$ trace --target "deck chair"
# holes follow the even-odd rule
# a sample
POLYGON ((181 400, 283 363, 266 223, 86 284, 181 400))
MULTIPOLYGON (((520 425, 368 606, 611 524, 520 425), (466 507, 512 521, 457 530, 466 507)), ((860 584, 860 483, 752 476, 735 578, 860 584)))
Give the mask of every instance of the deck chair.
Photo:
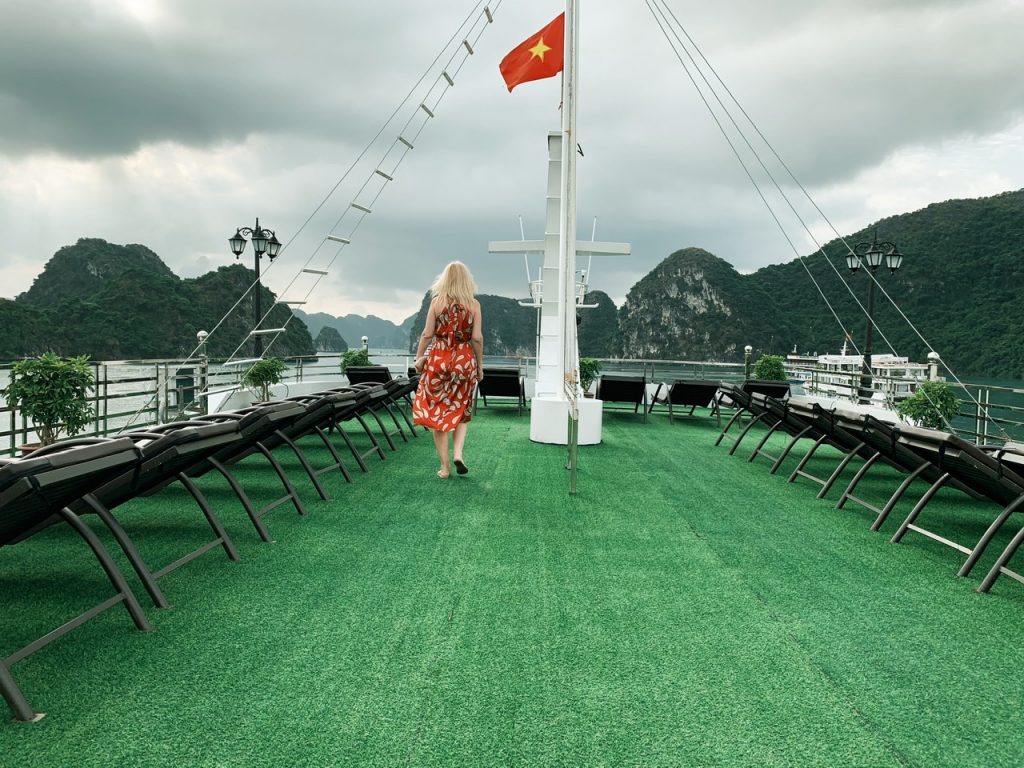
MULTIPOLYGON (((329 433, 337 429, 350 445, 354 457, 362 472, 367 473, 366 458, 375 455, 383 462, 387 458, 380 441, 375 433, 370 427, 365 417, 373 416, 381 429, 382 433, 387 433, 378 415, 372 412, 373 399, 381 396, 381 385, 350 385, 329 389, 328 393, 354 395, 358 398, 356 402, 357 407, 347 409, 339 413, 328 430, 329 433), (364 450, 357 449, 345 429, 344 424, 353 420, 358 424, 369 441, 369 447, 364 450)), ((396 448, 389 435, 384 438, 391 449, 396 448)))
POLYGON ((726 387, 720 387, 718 401, 728 407, 743 408, 747 398, 743 397, 734 400, 733 395, 736 391, 747 396, 756 393, 779 399, 787 399, 791 393, 789 383, 775 380, 748 379, 738 384, 731 383, 726 387))
POLYGON ((729 451, 730 455, 734 454, 744 438, 758 422, 768 416, 767 412, 763 409, 755 414, 751 394, 738 385, 728 382, 720 382, 717 398, 717 403, 719 410, 723 404, 734 409, 734 413, 720 432, 714 444, 718 446, 729 432, 733 425, 739 421, 744 415, 751 415, 748 423, 735 440, 729 451))
MULTIPOLYGON (((934 483, 946 473, 926 458, 912 450, 899 439, 904 425, 882 420, 847 407, 835 407, 834 413, 839 425, 865 442, 867 446, 876 451, 876 455, 864 462, 838 500, 836 507, 843 508, 850 501, 877 513, 870 530, 878 531, 898 502, 916 480, 920 479, 928 483, 934 483), (881 508, 854 494, 855 490, 871 468, 880 461, 905 473, 903 480, 881 508)), ((951 485, 972 495, 976 494, 956 480, 947 478, 951 485)))
POLYGON ((407 413, 401 407, 401 400, 406 405, 411 413, 412 403, 411 396, 418 384, 419 377, 414 368, 409 368, 409 376, 405 378, 394 378, 387 366, 350 366, 345 370, 351 386, 378 384, 385 386, 389 398, 376 404, 374 408, 385 407, 398 427, 398 432, 391 432, 392 436, 400 434, 403 440, 406 440, 402 427, 397 425, 397 419, 391 406, 397 406, 397 410, 401 415, 411 435, 417 436, 416 430, 407 413))
POLYGON ((273 450, 279 445, 287 443, 298 449, 297 441, 309 435, 317 435, 330 454, 332 462, 318 469, 309 468, 310 478, 314 479, 322 498, 329 496, 319 483, 319 477, 337 469, 348 483, 353 482, 352 474, 326 433, 338 431, 356 463, 364 473, 368 470, 361 454, 343 425, 345 421, 356 417, 366 406, 369 396, 356 391, 329 391, 286 398, 285 402, 299 403, 305 407, 305 413, 264 440, 264 445, 273 450))
POLYGON ((794 412, 787 401, 776 399, 760 393, 752 393, 751 398, 751 408, 754 412, 762 414, 771 425, 746 460, 752 463, 757 457, 764 457, 771 462, 770 474, 775 474, 798 442, 803 439, 810 439, 817 442, 825 437, 817 425, 794 412), (788 434, 790 438, 776 456, 770 453, 767 446, 772 436, 778 432, 788 434))
POLYGON ((598 382, 596 394, 596 398, 606 403, 611 402, 633 404, 635 413, 642 413, 643 421, 647 423, 647 400, 646 377, 642 375, 638 376, 617 374, 618 375, 602 375, 598 382), (643 411, 639 411, 642 405, 643 411))
POLYGON ((384 385, 391 398, 389 402, 395 406, 398 413, 402 416, 403 420, 411 435, 419 436, 409 416, 413 405, 412 398, 418 386, 419 375, 405 378, 393 378, 384 385))
MULTIPOLYGON (((419 380, 419 376, 412 367, 408 368, 408 376, 404 378, 396 378, 392 376, 389 369, 385 366, 350 366, 346 371, 351 385, 365 384, 384 384, 391 398, 391 402, 397 405, 400 399, 411 409, 411 395, 416 389, 419 380)), ((406 417, 406 424, 412 434, 416 434, 412 422, 406 417)))
POLYGON ((476 412, 478 408, 477 399, 482 398, 484 406, 488 406, 487 398, 514 398, 517 406, 517 415, 521 415, 526 404, 525 385, 524 379, 517 367, 488 367, 484 366, 483 370, 484 378, 479 382, 474 396, 473 411, 476 412))
MULTIPOLYGON (((786 400, 790 394, 789 383, 772 380, 749 379, 738 385, 728 382, 720 382, 716 405, 719 409, 723 406, 734 408, 734 413, 721 432, 715 443, 717 447, 735 423, 750 412, 751 394, 760 394, 780 400, 786 400)), ((749 423, 747 428, 735 442, 729 454, 734 453, 740 442, 753 425, 749 423)), ((767 414, 762 411, 760 418, 753 419, 760 422, 767 414)))
POLYGON ((321 476, 336 469, 340 471, 347 482, 352 482, 352 475, 324 431, 337 429, 363 471, 367 471, 362 458, 347 432, 342 428, 336 426, 338 422, 365 408, 368 398, 353 392, 332 392, 328 391, 256 404, 260 406, 275 406, 287 408, 288 416, 277 421, 272 430, 268 430, 257 443, 249 446, 243 454, 232 460, 237 461, 256 452, 272 451, 285 444, 297 459, 321 499, 327 501, 331 498, 320 479, 321 476), (316 433, 331 455, 332 462, 318 469, 314 467, 298 442, 301 438, 316 433))
POLYGON ((819 403, 805 398, 791 397, 786 404, 791 414, 814 427, 818 436, 802 457, 789 477, 789 482, 793 483, 801 476, 821 486, 816 498, 824 498, 852 461, 859 458, 865 462, 877 460, 877 451, 867 445, 864 439, 858 435, 859 430, 853 432, 843 427, 836 415, 834 409, 825 407, 819 403), (806 468, 822 444, 827 444, 838 450, 843 456, 827 477, 819 477, 806 468))
MULTIPOLYGON (((79 515, 97 514, 112 533, 156 606, 162 608, 168 607, 168 602, 157 584, 158 580, 218 546, 222 547, 230 560, 238 561, 238 554, 228 534, 202 492, 185 472, 224 446, 240 439, 237 425, 194 422, 174 422, 123 435, 134 443, 139 459, 135 465, 70 505, 71 510, 79 515), (152 571, 143 560, 134 543, 112 512, 121 505, 137 497, 150 495, 176 481, 183 485, 196 502, 214 534, 214 539, 156 571, 152 571)), ((31 535, 49 525, 59 522, 60 518, 55 514, 27 534, 31 535)))
MULTIPOLYGON (((356 392, 365 395, 365 406, 360 412, 373 418, 379 426, 383 438, 391 451, 396 451, 397 447, 394 438, 398 437, 404 442, 409 442, 399 418, 400 415, 413 436, 417 436, 413 428, 413 424, 398 401, 407 399, 411 390, 408 380, 392 380, 386 383, 366 383, 354 384, 329 390, 335 392, 356 392), (394 429, 388 426, 381 417, 382 413, 391 419, 394 429)), ((377 442, 363 421, 363 426, 373 442, 377 442)), ((384 460, 383 451, 379 451, 380 458, 384 460)))
MULTIPOLYGON (((916 532, 968 556, 958 572, 959 577, 969 575, 991 541, 1014 513, 1024 508, 1024 454, 1005 448, 982 448, 951 433, 903 425, 899 430, 899 442, 931 463, 941 473, 908 515, 892 538, 893 543, 901 541, 908 531, 916 532), (944 537, 922 526, 918 520, 926 505, 941 487, 954 481, 975 495, 994 502, 1001 510, 972 548, 944 537)), ((988 592, 1000 574, 1004 574, 1024 583, 1024 577, 1008 569, 1006 565, 1020 544, 1022 536, 1018 533, 979 587, 979 591, 988 592)))
POLYGON ((24 540, 27 533, 55 514, 70 526, 89 546, 114 589, 114 595, 13 653, 0 661, 0 693, 19 721, 34 721, 42 718, 32 707, 14 680, 10 670, 13 665, 111 607, 123 603, 137 629, 148 632, 152 627, 122 574, 94 532, 68 505, 136 464, 140 460, 132 441, 124 438, 81 441, 72 440, 46 447, 23 459, 7 461, 0 464, 0 547, 24 540))
MULTIPOLYGON (((1024 542, 1024 524, 1021 527, 1001 553, 978 588, 979 592, 986 593, 990 590, 999 576, 1005 574, 1021 582, 1021 576, 1007 568, 1010 561, 1024 542)), ((1024 463, 1020 451, 1014 450, 1011 455, 1015 466, 1022 465, 1017 474, 1024 474, 1024 463)), ((984 547, 990 542, 991 537, 982 542, 979 542, 979 546, 984 547)), ((1020 510, 1020 505, 1016 504, 1010 512, 1020 510)), ((999 517, 992 524, 994 525, 999 522, 999 517)))
POLYGON ((872 529, 878 530, 900 498, 918 476, 927 474, 928 467, 907 452, 888 444, 892 437, 883 437, 882 423, 870 416, 848 412, 846 416, 838 409, 827 411, 814 403, 796 398, 784 401, 753 393, 752 398, 757 410, 765 410, 775 422, 747 460, 751 461, 760 454, 774 461, 772 471, 776 471, 800 439, 812 439, 812 444, 790 476, 791 483, 799 477, 808 478, 822 486, 817 498, 824 498, 832 486, 853 459, 859 457, 864 462, 836 505, 841 510, 850 500, 876 514, 872 529), (854 490, 870 468, 879 460, 907 474, 905 478, 883 507, 854 495, 854 490), (842 454, 842 458, 827 478, 817 477, 806 469, 808 462, 822 444, 830 444, 842 454), (792 436, 777 458, 767 454, 763 447, 770 436, 780 428, 792 436))
POLYGON ((692 416, 697 407, 708 408, 717 419, 717 423, 721 426, 721 419, 717 396, 720 382, 711 380, 677 379, 670 385, 660 382, 648 409, 648 413, 652 412, 656 405, 666 405, 668 409, 669 422, 673 421, 675 407, 690 407, 688 415, 692 416))
MULTIPOLYGON (((203 416, 199 421, 214 423, 232 422, 237 424, 240 439, 223 447, 189 470, 187 474, 191 477, 199 476, 213 469, 221 474, 241 501, 249 518, 261 539, 266 542, 273 541, 263 521, 264 517, 279 506, 290 502, 300 516, 306 516, 306 511, 296 490, 280 463, 263 441, 272 438, 281 428, 291 424, 305 412, 303 404, 292 402, 269 402, 255 405, 233 411, 219 412, 203 416), (285 491, 284 495, 257 509, 236 476, 230 471, 229 466, 257 452, 265 457, 280 480, 285 491)), ((313 471, 299 449, 300 461, 309 473, 313 471)))

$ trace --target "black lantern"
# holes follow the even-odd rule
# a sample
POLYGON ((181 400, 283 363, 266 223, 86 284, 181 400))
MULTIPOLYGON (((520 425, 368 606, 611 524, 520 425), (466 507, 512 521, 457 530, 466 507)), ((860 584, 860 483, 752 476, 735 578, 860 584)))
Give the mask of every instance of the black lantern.
POLYGON ((877 241, 877 229, 870 243, 866 242, 856 244, 846 257, 849 269, 855 274, 863 264, 870 270, 868 297, 866 337, 863 353, 863 363, 859 396, 860 402, 869 403, 873 392, 872 349, 872 341, 874 325, 875 289, 876 280, 875 273, 884 261, 891 273, 895 273, 902 265, 903 255, 894 243, 886 241, 877 241))
MULTIPOLYGON (((258 330, 262 320, 260 270, 260 260, 265 253, 272 262, 277 256, 282 245, 272 230, 261 228, 257 217, 255 228, 245 227, 237 229, 235 235, 228 239, 231 250, 238 259, 244 251, 247 242, 246 235, 250 236, 253 244, 255 255, 254 269, 256 277, 256 283, 254 287, 254 330, 258 330)), ((263 348, 262 336, 256 333, 253 337, 253 347, 254 357, 258 358, 262 356, 263 348)))

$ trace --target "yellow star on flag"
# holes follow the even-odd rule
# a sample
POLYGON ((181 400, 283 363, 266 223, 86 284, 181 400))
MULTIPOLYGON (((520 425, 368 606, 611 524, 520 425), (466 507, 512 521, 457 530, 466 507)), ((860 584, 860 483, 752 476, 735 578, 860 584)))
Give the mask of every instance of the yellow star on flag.
POLYGON ((546 52, 552 49, 544 43, 543 37, 540 37, 536 45, 532 48, 528 49, 532 56, 532 58, 539 58, 543 61, 546 52))

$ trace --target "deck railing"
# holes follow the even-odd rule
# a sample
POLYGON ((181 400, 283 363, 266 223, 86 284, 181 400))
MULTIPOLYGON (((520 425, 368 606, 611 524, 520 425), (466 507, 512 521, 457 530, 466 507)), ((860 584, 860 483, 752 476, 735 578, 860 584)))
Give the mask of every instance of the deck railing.
MULTIPOLYGON (((954 431, 961 436, 981 444, 998 443, 1007 440, 1024 441, 1024 388, 985 383, 967 382, 962 386, 952 381, 947 381, 960 401, 960 409, 952 424, 954 431)), ((801 376, 813 389, 825 376, 839 390, 838 399, 845 397, 852 402, 858 402, 861 373, 846 373, 810 366, 795 366, 790 369, 791 374, 801 376)), ((882 393, 888 407, 895 408, 896 402, 914 392, 922 380, 905 377, 876 374, 871 377, 878 385, 876 390, 882 393)))
POLYGON ((994 385, 965 383, 963 388, 956 386, 962 405, 954 426, 958 434, 972 439, 979 444, 999 443, 1008 439, 1018 442, 1024 442, 1024 388, 1008 387, 994 385))
MULTIPOLYGON (((206 393, 241 387, 240 378, 246 367, 223 366, 224 360, 199 358, 187 360, 162 359, 148 360, 100 361, 90 363, 93 373, 93 386, 89 399, 95 418, 81 435, 99 437, 113 435, 128 429, 139 429, 206 412, 206 393)), ((38 438, 29 421, 21 412, 13 408, 0 395, 0 455, 15 455, 21 445, 36 442, 38 438)), ((282 382, 288 384, 313 379, 344 381, 337 356, 290 358, 282 382)), ((396 373, 404 373, 413 360, 411 355, 384 355, 373 355, 375 362, 386 364, 396 373)), ((0 390, 6 387, 11 377, 11 363, 0 363, 0 390)))
MULTIPOLYGON (((84 435, 107 436, 205 412, 206 392, 240 387, 241 369, 222 366, 223 360, 192 360, 105 361, 92 363, 94 386, 90 399, 96 417, 84 435)), ((996 442, 1008 439, 1024 442, 1024 389, 971 382, 957 392, 962 404, 953 426, 959 434, 981 443, 996 442)), ((735 382, 744 380, 743 364, 655 359, 607 358, 599 360, 602 373, 644 375, 650 384, 682 378, 721 380, 735 382)), ((37 440, 28 419, 0 398, 0 454, 15 455, 19 446, 37 440)), ((312 380, 343 381, 337 356, 290 358, 283 382, 292 383, 312 380)), ((516 366, 527 380, 536 376, 536 358, 526 356, 486 356, 485 365, 516 366)), ((394 374, 405 374, 414 356, 399 351, 370 353, 374 363, 388 366, 394 374)), ((10 381, 10 364, 0 364, 0 390, 10 381)), ((856 392, 860 375, 851 375, 851 392, 856 392)), ((907 379, 896 379, 886 389, 896 390, 907 379)))

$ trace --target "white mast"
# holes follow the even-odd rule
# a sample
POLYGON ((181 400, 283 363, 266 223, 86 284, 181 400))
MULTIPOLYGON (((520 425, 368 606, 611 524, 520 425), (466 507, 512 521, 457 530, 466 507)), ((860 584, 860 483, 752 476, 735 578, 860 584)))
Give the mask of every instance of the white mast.
POLYGON ((578 381, 578 348, 576 322, 576 252, 625 255, 630 253, 629 245, 618 243, 577 243, 576 170, 577 148, 576 124, 578 80, 578 47, 579 43, 578 0, 567 0, 565 19, 561 119, 561 130, 548 133, 548 174, 544 241, 490 242, 489 251, 495 253, 525 253, 543 251, 544 259, 541 275, 542 292, 536 382, 531 405, 531 441, 565 445, 570 441, 567 418, 571 412, 579 412, 578 445, 593 444, 601 441, 601 403, 595 400, 577 401, 580 391, 578 381))
POLYGON ((571 405, 575 405, 578 392, 578 354, 576 324, 575 276, 577 216, 577 181, 576 177, 578 60, 579 20, 577 0, 567 0, 564 29, 564 60, 562 84, 562 116, 560 217, 561 221, 558 246, 561 298, 559 302, 561 332, 561 350, 563 390, 571 405))

